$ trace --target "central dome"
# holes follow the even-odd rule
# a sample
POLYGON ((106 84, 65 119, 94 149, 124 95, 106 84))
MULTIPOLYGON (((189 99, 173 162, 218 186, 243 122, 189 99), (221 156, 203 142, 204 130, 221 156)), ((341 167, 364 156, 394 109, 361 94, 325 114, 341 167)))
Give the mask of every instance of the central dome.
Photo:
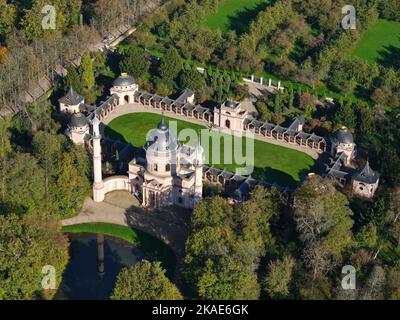
POLYGON ((166 121, 163 118, 158 124, 156 129, 152 130, 149 134, 144 149, 148 152, 159 155, 160 154, 170 154, 171 152, 175 152, 178 148, 178 143, 175 133, 171 132, 166 121))
POLYGON ((167 123, 164 119, 163 117, 162 120, 158 123, 157 128, 163 131, 168 130, 168 128, 169 128, 167 123))

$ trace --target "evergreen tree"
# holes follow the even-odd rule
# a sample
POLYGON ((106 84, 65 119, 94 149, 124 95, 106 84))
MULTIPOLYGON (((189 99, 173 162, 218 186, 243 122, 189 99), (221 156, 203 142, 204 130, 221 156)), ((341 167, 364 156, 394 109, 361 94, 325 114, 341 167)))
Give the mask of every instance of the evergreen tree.
POLYGON ((293 108, 294 104, 294 95, 293 88, 292 86, 289 92, 289 98, 288 107, 290 111, 293 108))
POLYGON ((125 53, 123 59, 120 63, 120 67, 121 71, 128 73, 136 79, 145 79, 148 74, 151 62, 148 56, 144 50, 138 47, 130 47, 125 53))
POLYGON ((72 65, 69 65, 67 69, 67 74, 64 79, 64 91, 67 92, 70 88, 71 87, 79 93, 83 93, 83 88, 82 81, 77 69, 72 65))
POLYGON ((162 79, 168 81, 176 80, 175 79, 179 74, 181 71, 183 67, 182 59, 179 54, 177 50, 174 48, 170 48, 165 54, 161 61, 159 68, 159 73, 162 79))
POLYGON ((348 128, 352 130, 355 128, 356 122, 356 115, 353 108, 352 104, 350 102, 346 102, 348 103, 343 104, 341 108, 337 111, 334 118, 334 122, 336 127, 346 126, 348 128))
POLYGON ((281 101, 280 97, 280 93, 276 93, 275 95, 274 106, 274 113, 277 115, 281 115, 282 111, 281 101))
POLYGON ((231 87, 231 82, 232 82, 229 74, 226 74, 224 77, 224 92, 228 95, 230 91, 231 87))
POLYGON ((204 76, 200 73, 194 68, 191 69, 183 72, 180 77, 180 85, 182 89, 189 88, 195 91, 199 91, 200 90, 206 85, 205 82, 204 76))
POLYGON ((49 180, 55 175, 55 171, 58 164, 60 160, 61 151, 62 147, 61 143, 64 137, 51 134, 43 131, 39 131, 39 132, 35 134, 32 144, 34 149, 34 154, 39 161, 39 165, 43 168, 45 175, 45 190, 46 206, 48 202, 48 198, 49 180))
POLYGON ((365 136, 369 136, 373 134, 375 131, 375 121, 373 115, 371 111, 368 107, 363 107, 360 111, 360 123, 358 128, 360 133, 365 136))
POLYGON ((95 78, 94 74, 93 63, 91 59, 90 54, 89 52, 85 52, 82 57, 82 59, 80 69, 81 78, 82 84, 85 89, 90 89, 94 86, 95 82, 95 78))
POLYGON ((216 98, 217 102, 221 104, 224 100, 224 96, 222 83, 219 83, 217 89, 217 94, 216 98))

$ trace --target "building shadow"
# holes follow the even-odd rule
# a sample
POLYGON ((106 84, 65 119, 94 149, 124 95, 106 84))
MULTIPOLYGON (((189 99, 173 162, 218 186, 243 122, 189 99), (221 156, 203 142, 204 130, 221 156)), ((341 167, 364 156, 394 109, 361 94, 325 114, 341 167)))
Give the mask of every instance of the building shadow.
POLYGON ((259 180, 263 180, 267 182, 267 183, 279 185, 277 186, 285 188, 287 187, 291 189, 295 188, 298 185, 299 181, 296 181, 293 177, 286 173, 280 170, 274 169, 270 167, 255 167, 253 172, 252 177, 259 180))
POLYGON ((101 124, 101 130, 104 132, 103 137, 105 139, 110 139, 116 141, 122 142, 128 144, 133 145, 127 142, 124 136, 110 127, 102 123, 101 124))
POLYGON ((189 234, 190 224, 191 210, 181 208, 173 206, 160 209, 150 209, 134 206, 130 206, 125 212, 126 219, 128 224, 137 234, 140 241, 137 247, 150 259, 162 262, 162 266, 167 270, 166 274, 177 286, 185 297, 193 297, 194 293, 187 285, 182 277, 182 271, 184 266, 185 248, 186 240, 189 234))

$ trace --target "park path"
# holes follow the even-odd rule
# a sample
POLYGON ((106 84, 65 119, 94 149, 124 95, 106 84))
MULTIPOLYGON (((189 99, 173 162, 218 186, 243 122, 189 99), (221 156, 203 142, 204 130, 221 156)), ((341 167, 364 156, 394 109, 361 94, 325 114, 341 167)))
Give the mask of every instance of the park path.
MULTIPOLYGON (((157 114, 159 115, 163 113, 166 117, 170 117, 175 119, 184 121, 204 126, 206 125, 206 122, 193 118, 187 117, 170 112, 163 112, 162 110, 156 109, 150 106, 145 106, 139 103, 133 103, 129 104, 121 105, 108 115, 108 116, 102 120, 101 133, 104 134, 105 127, 113 120, 121 116, 132 113, 137 113, 141 112, 157 114)), ((302 152, 310 156, 315 160, 319 158, 320 154, 314 150, 309 148, 306 148, 291 144, 280 141, 267 137, 255 134, 253 139, 272 144, 302 152)), ((212 130, 221 132, 225 130, 212 127, 212 130)))
POLYGON ((129 192, 121 191, 116 191, 106 195, 105 202, 97 203, 90 198, 85 199, 81 212, 77 216, 67 219, 61 221, 62 226, 66 226, 89 223, 107 223, 120 225, 134 228, 151 235, 162 241, 172 249, 176 257, 177 261, 175 273, 175 282, 179 285, 181 284, 180 271, 183 265, 185 243, 189 233, 189 227, 190 215, 187 211, 176 208, 170 208, 158 211, 148 211, 139 207, 137 201, 129 192))

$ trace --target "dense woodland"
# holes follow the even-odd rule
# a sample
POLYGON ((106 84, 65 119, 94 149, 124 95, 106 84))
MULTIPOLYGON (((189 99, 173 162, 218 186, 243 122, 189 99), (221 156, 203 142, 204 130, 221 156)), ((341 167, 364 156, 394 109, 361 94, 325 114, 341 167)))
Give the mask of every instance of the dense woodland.
MULTIPOLYGON (((242 100, 249 94, 240 79, 251 74, 283 78, 286 89, 284 93, 260 98, 256 106, 260 120, 282 123, 297 114, 302 114, 307 121, 306 130, 327 136, 344 124, 354 133, 357 144, 367 152, 371 165, 381 173, 380 189, 373 202, 352 198, 318 176, 312 176, 292 195, 285 197, 276 190, 255 189, 247 202, 234 206, 218 195, 206 199, 193 213, 191 233, 187 241, 183 278, 195 297, 212 299, 400 299, 400 146, 399 142, 400 72, 397 66, 385 64, 371 64, 350 55, 355 43, 378 18, 400 21, 400 8, 397 0, 357 0, 357 30, 344 30, 340 27, 342 0, 277 0, 258 13, 253 21, 236 31, 213 31, 201 24, 207 14, 216 10, 224 0, 172 0, 141 19, 137 31, 120 45, 114 54, 84 52, 79 68, 69 62, 119 24, 132 22, 144 12, 142 1, 103 0, 91 1, 53 1, 58 10, 57 30, 45 31, 41 30, 39 9, 45 1, 32 1, 32 8, 17 1, 0 0, 0 111, 13 111, 17 116, 0 118, 0 299, 49 298, 53 294, 40 289, 41 267, 50 261, 61 271, 68 261, 68 243, 57 226, 57 220, 77 214, 90 188, 91 165, 85 149, 73 145, 64 135, 60 124, 51 118, 55 101, 43 99, 31 105, 21 103, 22 92, 44 75, 50 75, 59 63, 68 69, 68 75, 54 87, 54 95, 63 94, 71 85, 91 103, 96 103, 106 94, 107 84, 120 72, 129 72, 144 89, 164 95, 175 95, 187 87, 195 89, 197 102, 212 106, 228 98, 242 100), (357 270, 357 290, 343 291, 340 286, 342 265, 352 264, 357 270), (335 98, 335 105, 321 104, 327 95, 335 98), (196 70, 197 66, 206 67, 203 74, 196 70)), ((157 263, 141 263, 119 274, 112 298, 150 299, 158 294, 173 299, 182 299, 181 295, 157 263), (149 284, 139 292, 135 286, 138 279, 149 284)))
MULTIPOLYGON (((41 27, 41 9, 47 1, 36 1, 26 2, 1 0, 0 5, 0 111, 0 121, 0 299, 34 299, 53 298, 54 290, 44 292, 41 286, 42 276, 42 267, 50 264, 56 268, 57 284, 60 283, 62 273, 68 261, 68 240, 60 231, 59 220, 77 214, 82 206, 84 198, 90 194, 91 164, 86 150, 82 147, 74 145, 64 134, 64 129, 61 124, 53 119, 53 107, 50 100, 42 99, 28 105, 21 103, 22 93, 44 75, 51 77, 54 68, 60 64, 69 68, 71 60, 83 52, 93 43, 100 40, 102 35, 119 24, 134 21, 146 9, 142 2, 134 1, 51 1, 57 10, 57 29, 44 31, 41 27), (6 115, 11 111, 16 116, 6 115), (81 12, 83 19, 79 19, 81 12)), ((79 79, 88 96, 93 95, 95 74, 90 54, 84 53, 79 71, 79 79)))
POLYGON ((80 55, 91 48, 95 44, 100 42, 103 36, 117 27, 125 24, 130 25, 141 15, 146 11, 150 3, 160 3, 158 0, 151 1, 137 0, 126 1, 120 0, 115 1, 103 0, 75 0, 71 1, 67 0, 47 1, 42 0, 24 1, 17 1, 0 0, 0 113, 25 111, 25 106, 21 102, 28 89, 34 86, 46 75, 48 79, 52 79, 56 69, 59 73, 60 66, 67 67, 80 55), (56 10, 56 29, 44 30, 41 25, 43 17, 41 10, 47 3, 54 6, 56 10))
POLYGON ((396 247, 399 243, 398 224, 396 220, 399 215, 398 190, 388 200, 389 209, 384 212, 375 205, 369 207, 362 217, 352 211, 350 202, 345 195, 336 190, 332 183, 316 175, 309 178, 293 195, 289 201, 274 189, 267 192, 259 186, 252 192, 250 200, 235 206, 229 205, 225 199, 217 196, 206 200, 195 209, 192 219, 192 233, 186 244, 186 263, 185 276, 188 282, 200 297, 206 299, 257 299, 261 297, 271 299, 400 299, 400 273, 398 259, 390 260, 391 248, 383 256, 378 253, 386 250, 393 240, 396 247), (341 286, 342 276, 341 271, 343 265, 353 265, 357 273, 357 290, 343 290, 341 286))

